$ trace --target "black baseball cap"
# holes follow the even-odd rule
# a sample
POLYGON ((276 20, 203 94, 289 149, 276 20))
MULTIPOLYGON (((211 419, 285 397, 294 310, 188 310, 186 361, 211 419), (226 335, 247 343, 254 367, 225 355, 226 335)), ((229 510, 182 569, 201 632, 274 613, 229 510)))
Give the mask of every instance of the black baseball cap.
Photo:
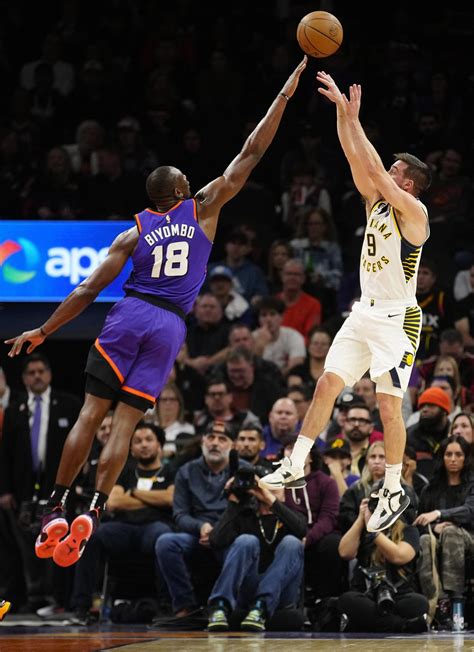
POLYGON ((349 442, 341 437, 338 437, 327 443, 325 448, 323 449, 322 454, 327 456, 338 457, 352 457, 349 442))

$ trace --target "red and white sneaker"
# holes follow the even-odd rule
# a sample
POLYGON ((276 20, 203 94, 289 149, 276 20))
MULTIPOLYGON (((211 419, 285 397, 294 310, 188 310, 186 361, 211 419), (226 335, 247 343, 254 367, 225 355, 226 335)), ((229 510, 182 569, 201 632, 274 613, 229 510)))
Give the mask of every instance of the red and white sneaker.
POLYGON ((64 516, 64 511, 60 508, 56 508, 43 516, 40 532, 35 543, 35 553, 38 558, 49 558, 53 556, 55 550, 61 539, 65 537, 68 531, 69 527, 68 523, 64 516))
POLYGON ((86 513, 75 518, 71 525, 69 535, 56 546, 53 556, 53 561, 60 566, 67 567, 77 562, 82 555, 86 544, 94 532, 97 528, 99 522, 98 511, 94 509, 86 513))

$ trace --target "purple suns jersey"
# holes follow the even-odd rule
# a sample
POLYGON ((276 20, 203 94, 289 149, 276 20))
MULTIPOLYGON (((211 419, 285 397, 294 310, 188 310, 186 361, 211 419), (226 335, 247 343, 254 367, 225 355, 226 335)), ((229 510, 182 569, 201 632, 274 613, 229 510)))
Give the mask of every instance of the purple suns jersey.
POLYGON ((186 314, 190 311, 205 279, 208 260, 212 245, 197 221, 196 204, 193 198, 178 203, 166 213, 160 213, 147 209, 136 215, 135 219, 139 233, 139 240, 132 256, 133 270, 123 287, 124 291, 131 290, 155 296, 168 301, 182 309, 186 314))

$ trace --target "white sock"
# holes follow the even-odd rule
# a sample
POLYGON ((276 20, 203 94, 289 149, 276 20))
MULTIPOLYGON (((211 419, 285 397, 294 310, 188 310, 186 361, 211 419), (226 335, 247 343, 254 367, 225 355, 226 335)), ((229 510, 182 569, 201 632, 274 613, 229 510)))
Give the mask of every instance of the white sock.
POLYGON ((401 479, 402 463, 398 464, 386 464, 385 469, 385 476, 383 488, 387 488, 391 493, 399 492, 401 488, 401 479))
POLYGON ((314 444, 314 440, 305 436, 300 434, 298 436, 291 454, 290 459, 293 467, 304 468, 304 465, 309 452, 314 444))

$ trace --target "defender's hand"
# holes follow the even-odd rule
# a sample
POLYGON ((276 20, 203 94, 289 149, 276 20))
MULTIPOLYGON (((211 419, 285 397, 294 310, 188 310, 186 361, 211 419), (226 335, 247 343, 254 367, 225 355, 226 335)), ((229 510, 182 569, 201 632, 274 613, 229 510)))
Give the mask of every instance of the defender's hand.
POLYGON ((27 349, 27 354, 33 352, 35 348, 41 344, 47 338, 41 332, 40 327, 32 330, 23 332, 21 335, 5 340, 4 343, 13 345, 8 354, 10 358, 21 353, 24 342, 31 342, 27 349))
POLYGON ((298 85, 300 76, 305 69, 307 64, 308 59, 305 54, 302 61, 298 65, 285 83, 281 90, 281 92, 289 98, 291 98, 296 90, 298 85))

